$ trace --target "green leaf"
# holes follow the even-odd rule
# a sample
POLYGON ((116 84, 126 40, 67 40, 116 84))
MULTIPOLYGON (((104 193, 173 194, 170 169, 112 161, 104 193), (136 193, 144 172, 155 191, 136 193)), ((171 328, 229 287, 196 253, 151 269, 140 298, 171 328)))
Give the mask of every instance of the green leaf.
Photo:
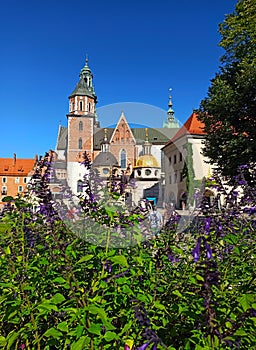
POLYGON ((181 298, 183 298, 182 294, 177 290, 175 290, 171 293, 181 298))
POLYGON ((77 263, 78 264, 83 263, 81 262, 85 262, 90 260, 95 256, 91 254, 90 254, 88 255, 87 255, 81 258, 77 263))
POLYGON ((97 324, 93 323, 88 329, 89 332, 93 334, 100 335, 101 335, 102 330, 102 326, 101 324, 97 324))
POLYGON ((60 283, 60 284, 65 283, 66 283, 66 280, 62 277, 58 277, 54 279, 53 282, 60 283))
POLYGON ((84 336, 81 336, 79 340, 71 345, 71 350, 84 350, 88 347, 85 347, 86 343, 88 346, 89 342, 89 338, 84 336))
POLYGON ((55 305, 58 304, 62 303, 65 299, 65 298, 62 294, 58 293, 57 293, 50 299, 50 303, 55 304, 55 305))
POLYGON ((102 308, 100 308, 94 305, 90 305, 85 308, 85 309, 89 311, 91 313, 96 315, 100 315, 99 316, 102 320, 106 320, 107 318, 105 310, 102 308))
POLYGON ((6 338, 4 336, 0 336, 0 346, 3 347, 6 345, 6 338))
POLYGON ((10 245, 9 247, 8 245, 5 249, 5 251, 6 255, 10 255, 11 253, 10 245))
POLYGON ((8 341, 7 346, 7 350, 11 349, 12 346, 16 339, 17 339, 19 335, 20 334, 14 331, 10 332, 12 333, 9 333, 6 340, 8 341))
POLYGON ((165 306, 158 301, 155 301, 154 303, 154 307, 160 310, 162 310, 166 311, 166 310, 165 306))
POLYGON ((63 322, 62 322, 57 325, 57 329, 58 329, 63 332, 68 332, 68 325, 66 321, 65 321, 63 322))
POLYGON ((244 311, 246 311, 251 308, 253 303, 255 302, 256 296, 256 295, 252 294, 246 294, 242 295, 243 296, 237 298, 238 301, 242 307, 244 311))
POLYGON ((119 337, 116 333, 109 331, 107 331, 104 336, 104 338, 107 342, 111 342, 110 341, 119 339, 119 337))
POLYGON ((58 338, 62 336, 62 333, 60 332, 56 329, 52 327, 53 328, 48 329, 44 334, 44 336, 48 337, 52 337, 57 339, 58 338))
POLYGON ((51 304, 47 302, 43 303, 42 303, 37 306, 37 307, 40 312, 49 311, 51 310, 58 311, 58 309, 56 305, 51 304))
POLYGON ((248 336, 248 332, 245 331, 241 329, 239 329, 233 334, 240 336, 248 336))
POLYGON ((114 264, 118 264, 124 267, 128 267, 128 265, 126 257, 123 255, 117 255, 119 256, 114 256, 109 258, 109 260, 111 260, 114 264))

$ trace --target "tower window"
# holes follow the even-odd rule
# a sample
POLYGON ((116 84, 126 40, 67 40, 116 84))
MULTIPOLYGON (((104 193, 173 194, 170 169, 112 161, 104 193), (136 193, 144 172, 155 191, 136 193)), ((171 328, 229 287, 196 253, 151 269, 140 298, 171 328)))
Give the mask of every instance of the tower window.
POLYGON ((75 108, 75 104, 76 103, 72 102, 72 110, 76 109, 75 108))
POLYGON ((90 113, 91 109, 91 103, 88 103, 88 110, 90 113))
POLYGON ((80 100, 79 105, 80 111, 84 110, 83 109, 83 102, 81 101, 80 100))
POLYGON ((126 150, 124 149, 121 150, 120 158, 120 162, 121 168, 126 168, 126 150))
POLYGON ((2 195, 6 195, 7 193, 7 187, 6 186, 2 186, 2 195))
POLYGON ((78 148, 81 149, 82 149, 82 138, 79 138, 78 143, 78 148))
POLYGON ((179 160, 181 163, 182 159, 182 153, 180 151, 179 156, 179 160))
POLYGON ((2 180, 3 183, 6 183, 7 181, 7 177, 3 177, 2 180))
POLYGON ((79 123, 79 131, 82 131, 83 129, 83 122, 81 120, 79 123))
POLYGON ((177 161, 177 157, 175 153, 174 158, 174 163, 175 165, 177 161))

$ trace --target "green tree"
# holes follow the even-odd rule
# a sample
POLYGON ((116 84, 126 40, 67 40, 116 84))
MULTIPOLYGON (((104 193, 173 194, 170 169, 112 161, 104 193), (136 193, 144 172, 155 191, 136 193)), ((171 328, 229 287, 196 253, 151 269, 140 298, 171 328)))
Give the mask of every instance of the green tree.
POLYGON ((220 58, 221 63, 219 71, 211 82, 207 97, 201 101, 199 112, 199 118, 205 125, 205 130, 207 134, 204 149, 204 155, 208 157, 211 164, 216 164, 217 168, 223 175, 232 177, 236 174, 238 165, 246 164, 256 162, 256 88, 256 0, 239 0, 233 13, 226 16, 223 23, 219 24, 219 31, 222 37, 219 45, 225 50, 225 54, 220 58))

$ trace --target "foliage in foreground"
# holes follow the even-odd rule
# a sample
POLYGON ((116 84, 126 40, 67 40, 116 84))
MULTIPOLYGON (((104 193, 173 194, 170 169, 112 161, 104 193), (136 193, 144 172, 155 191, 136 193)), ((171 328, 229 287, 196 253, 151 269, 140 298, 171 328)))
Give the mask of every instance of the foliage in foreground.
MULTIPOLYGON (((103 227, 101 244, 105 239, 105 246, 88 243, 85 234, 78 234, 70 230, 55 210, 47 185, 52 161, 47 156, 39 164, 35 174, 33 190, 37 195, 39 207, 35 213, 30 203, 18 197, 13 208, 10 203, 0 222, 0 277, 0 349, 109 349, 140 350, 147 349, 254 349, 256 345, 255 233, 256 229, 255 210, 255 188, 249 187, 242 174, 236 180, 243 192, 243 198, 238 201, 237 188, 226 190, 217 178, 209 180, 206 185, 215 187, 217 200, 211 206, 201 198, 200 214, 183 230, 179 230, 179 217, 174 215, 156 239, 138 239, 138 231, 142 223, 137 219, 146 216, 144 212, 133 214, 112 209, 113 205, 104 204, 92 194, 89 182, 84 183, 87 196, 81 199, 80 205, 87 214, 86 218, 98 218, 103 227), (136 243, 112 247, 110 235, 114 234, 111 229, 118 221, 122 229, 133 226, 136 243), (218 201, 219 194, 226 196, 226 207, 220 207, 218 201)), ((83 229, 90 231, 91 224, 83 229)))

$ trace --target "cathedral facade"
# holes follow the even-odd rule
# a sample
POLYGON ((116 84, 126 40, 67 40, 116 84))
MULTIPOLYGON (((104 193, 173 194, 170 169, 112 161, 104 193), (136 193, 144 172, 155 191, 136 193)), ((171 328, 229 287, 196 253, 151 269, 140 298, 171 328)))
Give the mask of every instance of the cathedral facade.
POLYGON ((175 135, 179 128, 179 123, 175 120, 172 108, 172 102, 170 97, 169 104, 169 109, 167 112, 167 119, 163 126, 159 128, 141 128, 130 125, 125 116, 125 111, 120 111, 115 127, 101 128, 96 111, 97 98, 94 87, 93 80, 93 75, 88 65, 88 58, 85 65, 82 69, 79 76, 79 80, 75 88, 69 97, 69 110, 67 116, 67 126, 59 126, 55 152, 58 158, 55 164, 57 178, 62 181, 66 181, 74 194, 81 192, 81 184, 86 171, 80 164, 85 150, 90 158, 94 168, 98 170, 98 174, 103 180, 107 180, 111 173, 113 167, 117 168, 117 176, 121 177, 124 173, 129 175, 129 179, 133 179, 135 185, 131 194, 133 203, 136 204, 139 200, 144 198, 153 199, 155 203, 160 204, 163 200, 163 170, 162 147, 175 135))

